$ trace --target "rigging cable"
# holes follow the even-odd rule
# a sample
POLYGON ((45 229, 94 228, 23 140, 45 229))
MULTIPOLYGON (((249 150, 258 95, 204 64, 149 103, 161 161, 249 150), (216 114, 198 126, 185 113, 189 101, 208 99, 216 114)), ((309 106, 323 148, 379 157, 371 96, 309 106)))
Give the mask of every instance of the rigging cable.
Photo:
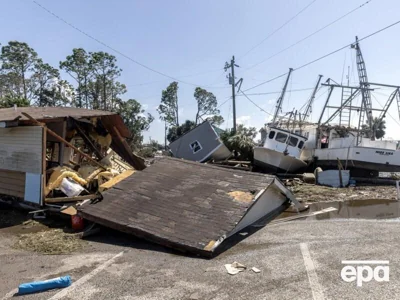
MULTIPOLYGON (((355 43, 350 43, 333 51, 326 54, 320 57, 293 69, 293 72, 297 71, 310 65, 321 60, 334 54, 344 49, 349 47, 355 43)), ((363 40, 365 40, 375 35, 392 27, 400 23, 400 20, 391 24, 372 33, 358 40, 359 42, 363 40)), ((243 91, 248 91, 263 85, 277 79, 282 77, 288 74, 288 72, 285 73, 268 80, 249 88, 243 91)))
POLYGON ((313 4, 318 0, 314 0, 311 2, 305 7, 301 10, 295 15, 279 27, 272 32, 265 38, 260 42, 254 46, 239 58, 240 59, 241 59, 246 56, 251 52, 262 44, 276 33, 292 21, 302 13, 313 4))
POLYGON ((345 14, 328 24, 324 26, 316 31, 301 39, 287 47, 283 49, 263 60, 249 67, 244 69, 246 71, 251 69, 263 63, 280 54, 286 51, 304 41, 318 33, 332 25, 356 11, 371 2, 373 0, 369 0, 364 3, 345 14))

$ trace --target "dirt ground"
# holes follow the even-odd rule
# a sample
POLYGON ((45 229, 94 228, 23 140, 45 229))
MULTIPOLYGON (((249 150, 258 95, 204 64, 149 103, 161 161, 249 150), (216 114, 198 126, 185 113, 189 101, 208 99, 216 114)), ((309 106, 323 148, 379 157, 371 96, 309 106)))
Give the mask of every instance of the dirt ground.
POLYGON ((303 183, 288 187, 294 194, 299 201, 306 202, 324 202, 335 201, 358 200, 378 199, 387 200, 397 200, 397 192, 395 186, 360 186, 340 188, 335 188, 323 186, 308 184, 303 183))
POLYGON ((30 251, 45 254, 66 254, 80 250, 85 247, 86 242, 78 237, 68 225, 68 219, 62 219, 52 216, 48 218, 35 220, 28 214, 28 211, 15 209, 5 204, 0 204, 0 233, 13 238, 12 248, 30 251))

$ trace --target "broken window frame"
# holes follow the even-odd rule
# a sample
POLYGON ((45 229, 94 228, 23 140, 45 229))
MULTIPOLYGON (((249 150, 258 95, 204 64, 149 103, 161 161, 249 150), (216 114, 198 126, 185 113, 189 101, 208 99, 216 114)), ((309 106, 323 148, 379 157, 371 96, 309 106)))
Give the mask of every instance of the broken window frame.
POLYGON ((193 152, 193 154, 195 154, 202 150, 203 149, 199 141, 197 140, 196 140, 189 145, 190 147, 193 152))

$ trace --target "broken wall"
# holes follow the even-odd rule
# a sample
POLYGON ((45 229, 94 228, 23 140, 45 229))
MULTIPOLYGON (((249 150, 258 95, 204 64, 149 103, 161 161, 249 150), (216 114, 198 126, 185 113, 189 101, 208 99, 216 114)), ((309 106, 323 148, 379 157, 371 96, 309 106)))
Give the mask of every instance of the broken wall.
POLYGON ((2 194, 19 197, 29 202, 37 204, 41 204, 41 193, 43 166, 43 128, 34 126, 22 127, 0 128, 0 194, 2 194))

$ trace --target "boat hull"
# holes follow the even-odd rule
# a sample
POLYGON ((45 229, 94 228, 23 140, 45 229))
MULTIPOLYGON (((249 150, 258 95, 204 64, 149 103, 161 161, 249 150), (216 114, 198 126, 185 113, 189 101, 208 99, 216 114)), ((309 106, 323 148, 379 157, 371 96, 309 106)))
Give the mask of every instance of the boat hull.
POLYGON ((288 155, 286 155, 281 152, 266 148, 262 147, 254 147, 254 165, 264 171, 273 173, 288 172, 292 173, 297 172, 303 169, 307 166, 307 163, 295 157, 288 155))
POLYGON ((341 163, 349 169, 358 169, 379 172, 400 172, 400 151, 387 149, 363 147, 351 147, 349 148, 337 148, 315 149, 314 154, 316 165, 322 167, 337 167, 337 159, 340 159, 341 163))

